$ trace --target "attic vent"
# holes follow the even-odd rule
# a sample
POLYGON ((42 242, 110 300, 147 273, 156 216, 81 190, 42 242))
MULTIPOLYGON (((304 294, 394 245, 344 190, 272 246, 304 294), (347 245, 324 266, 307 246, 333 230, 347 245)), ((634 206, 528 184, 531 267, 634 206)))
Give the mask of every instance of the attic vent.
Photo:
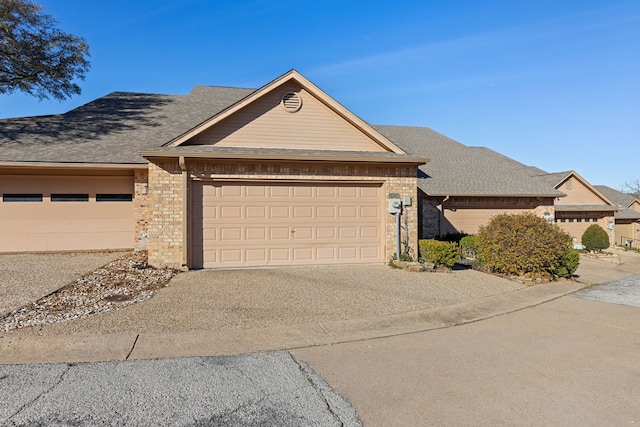
POLYGON ((300 110, 302 106, 302 100, 299 94, 293 92, 289 92, 282 95, 281 103, 284 109, 289 112, 294 113, 300 110))

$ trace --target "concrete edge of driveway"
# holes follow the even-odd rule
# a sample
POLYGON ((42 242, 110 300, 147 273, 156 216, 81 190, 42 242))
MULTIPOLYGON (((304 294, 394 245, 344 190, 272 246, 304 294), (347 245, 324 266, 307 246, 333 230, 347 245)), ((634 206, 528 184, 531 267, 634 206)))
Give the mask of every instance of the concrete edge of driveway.
POLYGON ((511 292, 443 307, 432 308, 419 311, 368 318, 361 318, 308 324, 252 329, 234 329, 164 333, 42 336, 16 336, 6 335, 0 339, 0 364, 61 363, 76 363, 204 356, 219 356, 268 351, 277 351, 379 338, 425 331, 460 325, 510 313, 547 302, 572 293, 585 287, 583 283, 566 281, 537 285, 511 292))

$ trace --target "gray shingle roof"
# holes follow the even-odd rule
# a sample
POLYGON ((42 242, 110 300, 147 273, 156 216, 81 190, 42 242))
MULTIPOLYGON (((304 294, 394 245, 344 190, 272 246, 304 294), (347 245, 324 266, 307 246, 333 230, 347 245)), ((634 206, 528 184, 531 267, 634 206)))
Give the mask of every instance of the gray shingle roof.
POLYGON ((601 185, 595 185, 594 187, 603 195, 614 203, 621 207, 626 208, 632 205, 636 198, 632 195, 625 193, 619 191, 607 186, 601 185))
POLYGON ((640 218, 640 212, 634 210, 629 208, 625 208, 614 213, 614 217, 617 219, 624 219, 639 220, 640 218))
POLYGON ((419 181, 420 188, 427 194, 433 196, 517 196, 558 197, 565 195, 544 182, 531 177, 535 174, 545 174, 543 170, 523 164, 484 147, 469 147, 428 128, 423 127, 389 126, 375 125, 377 130, 409 154, 431 158, 431 162, 420 167, 421 175, 419 181))
MULTIPOLYGON (((63 114, 38 117, 0 120, 0 162, 25 162, 111 164, 146 164, 145 160, 138 154, 142 151, 159 151, 167 143, 248 96, 256 90, 224 87, 197 86, 187 95, 167 95, 115 92, 63 114)), ((484 147, 468 147, 428 128, 421 127, 373 126, 382 134, 412 156, 431 159, 430 163, 420 167, 419 185, 427 194, 437 196, 457 195, 478 196, 517 196, 556 197, 565 195, 555 189, 554 175, 537 168, 525 165, 484 147)), ((197 149, 192 146, 184 150, 212 150, 211 146, 197 149)))
POLYGON ((63 114, 47 116, 0 120, 0 161, 11 162, 20 162, 144 164, 145 160, 138 153, 142 150, 160 146, 250 94, 255 89, 197 86, 187 95, 167 95, 115 92, 63 114))

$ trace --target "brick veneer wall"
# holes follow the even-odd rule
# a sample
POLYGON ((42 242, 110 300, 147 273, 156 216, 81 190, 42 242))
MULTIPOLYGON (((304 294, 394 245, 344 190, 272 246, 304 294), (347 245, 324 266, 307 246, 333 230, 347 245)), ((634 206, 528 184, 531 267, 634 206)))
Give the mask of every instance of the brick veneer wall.
MULTIPOLYGON (((321 180, 355 182, 360 181, 383 182, 384 202, 383 210, 386 220, 386 234, 385 255, 388 260, 396 250, 396 217, 387 212, 387 197, 389 193, 399 193, 402 197, 409 196, 413 198, 413 205, 405 208, 403 213, 406 217, 408 225, 408 245, 417 256, 418 222, 418 209, 416 167, 404 165, 366 164, 342 164, 319 162, 255 162, 187 160, 186 166, 190 179, 240 179, 317 181, 321 180)), ((183 241, 184 222, 182 208, 183 197, 182 190, 182 173, 177 160, 151 160, 149 167, 149 261, 152 266, 166 265, 174 267, 182 267, 183 250, 189 243, 183 241)))
POLYGON ((183 240, 183 229, 184 225, 182 209, 182 202, 184 195, 182 189, 182 173, 177 159, 157 162, 149 162, 149 188, 148 193, 149 221, 148 237, 149 263, 154 266, 169 266, 175 268, 182 268, 183 240))
POLYGON ((148 203, 148 170, 134 170, 134 196, 133 200, 134 206, 135 234, 135 238, 134 247, 139 250, 148 249, 149 208, 148 203))

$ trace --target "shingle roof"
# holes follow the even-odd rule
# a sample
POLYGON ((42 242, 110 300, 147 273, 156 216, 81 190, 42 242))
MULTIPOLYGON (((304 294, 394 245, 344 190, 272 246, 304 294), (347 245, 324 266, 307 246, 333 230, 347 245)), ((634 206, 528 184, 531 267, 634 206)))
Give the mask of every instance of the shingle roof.
POLYGON ((640 212, 637 211, 629 208, 625 208, 614 213, 614 217, 617 219, 627 219, 636 220, 640 219, 640 212))
POLYGON ((433 196, 510 196, 560 197, 565 195, 544 182, 530 177, 535 174, 545 174, 543 170, 523 164, 484 147, 468 147, 431 129, 423 127, 389 126, 375 125, 377 130, 409 154, 431 158, 431 162, 419 167, 422 174, 419 178, 419 186, 427 194, 433 196))
POLYGON ((565 212, 588 211, 616 211, 620 209, 616 206, 603 204, 601 205, 555 205, 554 207, 555 211, 560 212, 565 212))
POLYGON ((25 118, 0 120, 0 161, 19 162, 144 164, 145 160, 138 154, 141 150, 160 146, 197 125, 253 92, 253 89, 197 86, 187 95, 167 95, 115 92, 63 114, 25 118))
POLYGON ((621 207, 626 208, 632 205, 636 199, 633 195, 621 192, 610 187, 603 185, 594 185, 595 188, 606 197, 614 203, 621 207))

